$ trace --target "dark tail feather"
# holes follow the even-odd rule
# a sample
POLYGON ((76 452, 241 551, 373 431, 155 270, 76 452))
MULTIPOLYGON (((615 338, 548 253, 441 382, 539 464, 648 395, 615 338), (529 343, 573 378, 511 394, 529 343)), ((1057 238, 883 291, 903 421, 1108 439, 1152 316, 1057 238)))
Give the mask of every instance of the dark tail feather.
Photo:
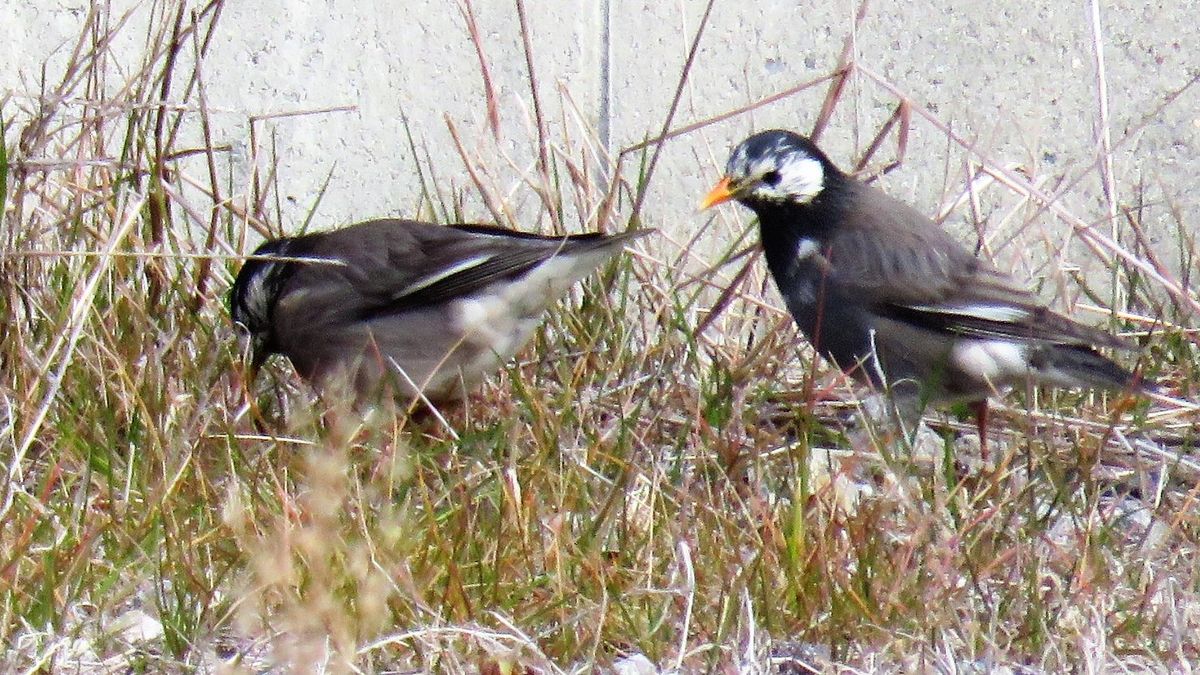
POLYGON ((1157 384, 1125 369, 1089 347, 1082 346, 1048 345, 1037 349, 1031 355, 1031 365, 1047 383, 1065 387, 1081 387, 1144 392, 1153 392, 1158 390, 1157 384))

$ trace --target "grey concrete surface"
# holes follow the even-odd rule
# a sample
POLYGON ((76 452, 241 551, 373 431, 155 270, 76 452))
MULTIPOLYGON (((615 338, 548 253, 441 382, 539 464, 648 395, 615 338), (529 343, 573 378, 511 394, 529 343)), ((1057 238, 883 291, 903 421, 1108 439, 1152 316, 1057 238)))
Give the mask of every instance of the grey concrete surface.
MULTIPOLYGON (((427 160, 410 152, 401 115, 426 149, 440 187, 465 189, 467 217, 489 219, 450 140, 446 119, 455 123, 479 172, 505 196, 506 207, 531 229, 545 226, 545 214, 525 180, 532 176, 535 150, 529 81, 513 2, 473 1, 499 104, 500 139, 489 134, 478 56, 459 2, 424 0, 397 2, 228 1, 204 73, 218 141, 230 144, 229 171, 243 186, 249 171, 249 116, 347 106, 353 110, 275 118, 265 124, 277 147, 284 230, 303 221, 328 175, 330 182, 312 221, 320 228, 385 214, 413 215, 419 192, 416 167, 427 160)), ((1179 215, 1192 227, 1200 214, 1200 86, 1159 107, 1200 70, 1197 2, 1100 1, 1098 32, 1088 2, 1009 2, 873 3, 855 35, 855 57, 1000 165, 1014 167, 1047 189, 1077 181, 1061 202, 1081 219, 1110 228, 1096 164, 1100 121, 1095 47, 1103 47, 1118 204, 1147 204, 1141 215, 1167 250, 1179 215)), ((660 131, 705 4, 700 0, 659 3, 610 0, 567 2, 528 0, 535 66, 552 140, 582 158, 605 136, 610 154, 660 131)), ((673 126, 720 114, 830 71, 852 29, 857 2, 716 1, 673 126)), ((707 220, 694 205, 718 175, 730 146, 752 130, 772 127, 810 129, 824 92, 820 87, 667 142, 645 209, 646 221, 665 230, 666 242, 682 241, 707 220)), ((5 0, 0 35, 0 91, 12 96, 5 113, 11 116, 34 92, 41 65, 60 63, 90 5, 75 0, 5 0)), ((978 213, 960 206, 946 220, 968 240, 980 229, 997 260, 1038 273, 1040 259, 1079 255, 1066 225, 1045 214, 1034 229, 1018 227, 1037 210, 1009 191, 992 188, 981 195, 978 213)), ((882 181, 885 188, 933 215, 963 190, 971 156, 928 122, 914 116, 906 162, 882 181)), ((846 166, 896 105, 896 97, 863 77, 850 85, 822 142, 836 161, 846 166)), ((114 18, 131 7, 131 27, 119 43, 135 63, 148 3, 112 2, 114 18)), ((729 207, 718 213, 718 237, 747 221, 747 214, 729 207)))

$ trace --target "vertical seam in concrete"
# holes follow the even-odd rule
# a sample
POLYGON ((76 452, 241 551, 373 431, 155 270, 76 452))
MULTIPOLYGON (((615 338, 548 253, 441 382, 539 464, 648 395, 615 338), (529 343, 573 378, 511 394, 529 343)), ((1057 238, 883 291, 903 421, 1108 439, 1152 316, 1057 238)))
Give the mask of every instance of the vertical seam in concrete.
POLYGON ((600 43, 598 107, 598 119, 597 123, 599 138, 605 150, 611 152, 611 107, 612 79, 611 75, 612 59, 612 37, 611 33, 612 13, 612 0, 600 0, 600 43))

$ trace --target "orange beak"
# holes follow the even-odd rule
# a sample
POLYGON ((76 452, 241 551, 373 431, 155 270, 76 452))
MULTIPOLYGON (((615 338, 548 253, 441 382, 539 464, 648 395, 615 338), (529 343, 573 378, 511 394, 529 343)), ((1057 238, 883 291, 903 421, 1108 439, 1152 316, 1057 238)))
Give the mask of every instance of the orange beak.
POLYGON ((702 201, 700 205, 701 210, 707 209, 711 207, 728 201, 734 198, 734 194, 729 188, 731 182, 729 177, 724 177, 716 184, 702 201))

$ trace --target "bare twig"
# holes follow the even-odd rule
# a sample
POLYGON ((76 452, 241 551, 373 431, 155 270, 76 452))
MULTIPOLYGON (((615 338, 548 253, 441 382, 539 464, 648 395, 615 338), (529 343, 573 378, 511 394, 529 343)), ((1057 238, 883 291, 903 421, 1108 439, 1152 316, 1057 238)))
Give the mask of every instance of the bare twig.
POLYGON ((479 63, 487 110, 487 117, 494 140, 500 141, 500 125, 498 97, 491 76, 489 62, 484 50, 482 36, 477 23, 471 0, 459 0, 458 4, 459 10, 466 22, 467 29, 473 43, 479 63))
POLYGON ((843 43, 843 48, 834 71, 837 75, 828 92, 815 120, 810 136, 814 142, 818 141, 832 116, 833 111, 840 99, 849 78, 853 71, 852 66, 855 61, 854 57, 858 30, 867 13, 869 5, 869 0, 861 0, 854 19, 843 43))
POLYGON ((1111 228, 1110 236, 1116 241, 1119 236, 1118 201, 1116 183, 1113 167, 1113 151, 1109 116, 1107 75, 1104 57, 1103 31, 1098 0, 1089 0, 1092 35, 1092 44, 1095 61, 1096 91, 1099 118, 1095 120, 1099 146, 1099 162, 1103 193, 1105 197, 1111 228))
MULTIPOLYGON (((215 157, 214 153, 211 122, 207 109, 207 94, 202 71, 204 56, 197 32, 192 30, 192 36, 195 62, 194 69, 194 77, 198 90, 201 127, 205 146, 209 151, 205 153, 206 164, 213 200, 204 247, 205 252, 211 250, 215 245, 220 216, 220 206, 224 201, 221 197, 215 157)), ((206 300, 210 264, 210 260, 202 260, 196 271, 195 286, 196 290, 193 299, 193 309, 198 310, 206 300)), ((193 26, 198 22, 198 13, 192 12, 193 26)))
MULTIPOLYGON (((659 137, 665 138, 672 124, 692 68, 699 46, 710 16, 715 0, 707 0, 704 11, 696 30, 678 81, 677 86, 662 127, 659 137)), ((638 222, 643 202, 648 192, 646 187, 654 173, 662 150, 663 145, 661 141, 653 145, 654 149, 646 166, 643 177, 642 183, 636 195, 629 219, 632 224, 638 222)), ((622 151, 622 156, 627 151, 622 151)))
POLYGON ((464 147, 457 129, 450 116, 446 114, 444 119, 456 149, 463 161, 463 165, 475 186, 479 194, 495 223, 500 224, 507 222, 502 216, 501 209, 497 204, 493 203, 492 193, 486 189, 475 168, 474 163, 464 147))
POLYGON ((558 208, 551 196, 552 185, 550 159, 548 148, 548 134, 541 104, 531 42, 531 36, 524 4, 524 0, 515 0, 526 64, 537 133, 538 161, 538 169, 542 184, 538 192, 546 208, 554 227, 554 232, 560 234, 564 232, 558 208))
POLYGON ((772 103, 787 99, 800 92, 839 76, 839 72, 835 71, 831 73, 806 81, 755 101, 751 103, 705 119, 672 129, 650 139, 623 148, 619 153, 623 156, 659 144, 671 139, 746 113, 763 107, 772 103))

